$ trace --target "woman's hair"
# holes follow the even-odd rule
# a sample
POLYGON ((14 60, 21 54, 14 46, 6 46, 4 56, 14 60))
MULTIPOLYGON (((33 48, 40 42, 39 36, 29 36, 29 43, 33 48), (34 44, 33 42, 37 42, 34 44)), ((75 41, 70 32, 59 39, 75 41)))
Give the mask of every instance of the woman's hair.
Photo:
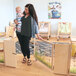
POLYGON ((30 15, 36 20, 36 21, 38 25, 38 20, 35 9, 33 5, 32 4, 28 4, 24 7, 27 7, 29 10, 30 15))
POLYGON ((26 14, 24 10, 23 13, 24 17, 26 14))

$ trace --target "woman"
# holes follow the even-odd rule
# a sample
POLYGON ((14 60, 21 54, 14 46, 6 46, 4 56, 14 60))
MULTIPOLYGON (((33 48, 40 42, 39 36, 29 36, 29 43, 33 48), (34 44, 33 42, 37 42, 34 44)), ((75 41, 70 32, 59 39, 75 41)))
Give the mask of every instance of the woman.
POLYGON ((23 60, 24 64, 26 61, 27 60, 27 64, 30 65, 31 63, 30 56, 30 52, 29 45, 31 37, 34 38, 35 38, 35 33, 38 39, 42 39, 41 38, 38 33, 39 33, 38 30, 38 19, 33 5, 31 4, 27 4, 25 7, 25 9, 24 14, 25 14, 21 19, 22 24, 21 27, 21 40, 20 38, 21 42, 20 41, 21 45, 21 49, 24 57, 23 60), (26 58, 27 55, 27 59, 26 58))

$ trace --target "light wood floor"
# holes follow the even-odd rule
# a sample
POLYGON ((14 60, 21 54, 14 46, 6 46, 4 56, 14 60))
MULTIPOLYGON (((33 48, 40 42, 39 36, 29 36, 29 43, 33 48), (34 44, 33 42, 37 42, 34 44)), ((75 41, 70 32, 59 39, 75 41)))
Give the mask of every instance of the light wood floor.
POLYGON ((32 65, 31 66, 27 66, 26 62, 24 65, 22 62, 21 63, 23 56, 21 54, 19 55, 17 55, 18 62, 16 63, 18 63, 17 68, 5 67, 4 65, 0 64, 0 76, 66 76, 64 75, 55 75, 52 70, 46 67, 45 65, 38 61, 35 61, 34 57, 32 56, 31 55, 32 65))

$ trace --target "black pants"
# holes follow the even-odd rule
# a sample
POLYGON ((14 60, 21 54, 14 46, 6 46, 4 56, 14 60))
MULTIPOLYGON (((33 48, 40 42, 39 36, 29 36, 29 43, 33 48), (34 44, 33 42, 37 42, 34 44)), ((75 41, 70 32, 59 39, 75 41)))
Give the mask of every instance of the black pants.
POLYGON ((24 57, 27 56, 28 60, 30 57, 30 52, 29 45, 31 37, 29 37, 22 35, 18 32, 16 31, 17 36, 21 47, 22 52, 24 57))

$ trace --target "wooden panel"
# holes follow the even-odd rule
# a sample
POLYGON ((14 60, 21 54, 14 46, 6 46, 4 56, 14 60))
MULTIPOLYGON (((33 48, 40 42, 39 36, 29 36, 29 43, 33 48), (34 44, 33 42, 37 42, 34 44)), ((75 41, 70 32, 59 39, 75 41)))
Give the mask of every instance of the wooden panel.
POLYGON ((16 34, 14 30, 15 27, 11 26, 7 26, 6 29, 6 37, 16 37, 16 34))
POLYGON ((43 37, 47 37, 49 40, 49 36, 51 36, 51 27, 50 22, 39 22, 39 34, 43 37))
POLYGON ((68 44, 55 44, 55 56, 54 69, 54 73, 63 74, 67 74, 68 72, 69 58, 69 54, 71 51, 69 49, 70 45, 68 44))
POLYGON ((69 22, 59 22, 58 25, 58 29, 57 40, 61 39, 60 38, 60 37, 63 38, 71 38, 71 23, 69 22), (62 23, 64 26, 61 27, 62 23), (61 30, 65 29, 64 30, 64 31, 61 30), (67 28, 68 26, 68 30, 67 28), (61 33, 61 31, 62 31, 62 32, 61 33))
POLYGON ((15 67, 17 66, 17 62, 15 49, 15 44, 14 40, 5 40, 4 43, 4 48, 5 60, 5 64, 6 66, 15 67))

